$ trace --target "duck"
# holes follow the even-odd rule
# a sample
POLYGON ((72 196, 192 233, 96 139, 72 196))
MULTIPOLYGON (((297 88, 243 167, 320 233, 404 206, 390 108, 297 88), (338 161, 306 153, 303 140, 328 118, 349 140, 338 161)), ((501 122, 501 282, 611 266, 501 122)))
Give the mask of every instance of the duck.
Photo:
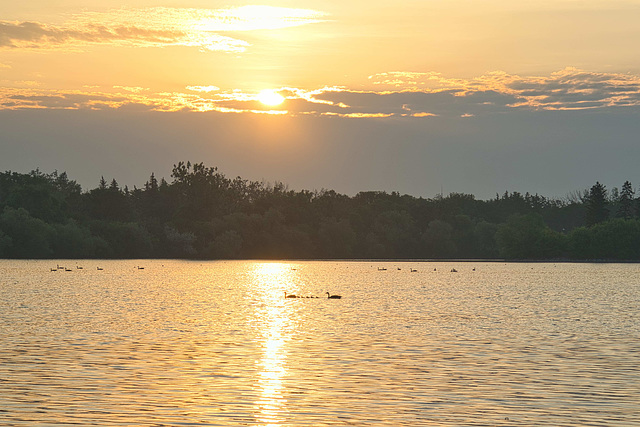
POLYGON ((341 295, 332 295, 328 292, 325 293, 328 295, 328 299, 341 299, 341 295))
POLYGON ((284 290, 285 298, 299 298, 296 295, 292 294, 287 294, 286 290, 285 292, 284 290))

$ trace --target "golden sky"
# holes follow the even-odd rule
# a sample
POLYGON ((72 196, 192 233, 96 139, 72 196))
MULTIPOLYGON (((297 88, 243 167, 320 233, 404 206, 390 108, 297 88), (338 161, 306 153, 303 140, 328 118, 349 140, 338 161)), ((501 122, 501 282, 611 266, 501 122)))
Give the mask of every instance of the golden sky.
POLYGON ((129 1, 121 3, 103 0, 33 0, 4 4, 0 25, 0 110, 64 110, 178 112, 263 115, 297 117, 328 117, 351 120, 403 121, 400 126, 442 118, 469 119, 530 112, 595 111, 607 114, 630 111, 640 105, 640 0, 407 0, 395 2, 374 0, 274 1, 129 1))
MULTIPOLYGON (((508 107, 589 108, 636 103, 639 83, 640 0, 583 1, 569 0, 540 1, 473 0, 367 1, 296 1, 248 2, 182 1, 178 2, 130 1, 120 6, 111 1, 35 1, 5 5, 0 27, 0 81, 5 108, 116 108, 126 104, 138 104, 162 111, 182 109, 229 112, 274 110, 257 100, 257 94, 264 89, 276 90, 288 101, 276 109, 294 114, 335 114, 349 117, 376 116, 426 117, 445 113, 430 102, 404 103, 402 99, 390 100, 390 93, 429 94, 451 92, 462 95, 495 91, 508 107), (382 100, 364 96, 368 94, 382 95, 382 100), (590 95, 578 100, 576 94, 590 95)), ((483 103, 496 102, 489 96, 483 103)))

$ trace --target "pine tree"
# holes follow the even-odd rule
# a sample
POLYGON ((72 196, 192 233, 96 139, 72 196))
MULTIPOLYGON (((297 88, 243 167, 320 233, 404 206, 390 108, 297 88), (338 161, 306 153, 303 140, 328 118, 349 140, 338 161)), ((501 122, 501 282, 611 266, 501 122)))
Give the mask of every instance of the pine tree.
POLYGON ((605 186, 598 182, 592 186, 587 197, 586 216, 586 225, 591 226, 606 221, 609 216, 609 211, 607 207, 607 191, 605 186))
POLYGON ((149 179, 145 184, 145 190, 148 191, 156 192, 158 189, 158 183, 156 178, 155 177, 154 173, 152 173, 149 179))
POLYGON ((634 217, 634 191, 630 182, 626 180, 622 187, 618 200, 619 208, 618 206, 617 217, 622 218, 629 219, 634 217))

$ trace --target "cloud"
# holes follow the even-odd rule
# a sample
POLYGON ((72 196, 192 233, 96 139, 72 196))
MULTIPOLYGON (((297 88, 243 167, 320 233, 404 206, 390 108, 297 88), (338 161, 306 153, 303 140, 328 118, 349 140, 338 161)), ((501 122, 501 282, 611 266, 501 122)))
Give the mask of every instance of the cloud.
POLYGON ((515 79, 507 85, 507 89, 516 92, 522 101, 520 105, 549 110, 569 110, 614 107, 636 106, 640 105, 640 76, 628 74, 594 73, 572 68, 567 68, 543 79, 515 79))
POLYGON ((125 86, 113 86, 114 89, 120 89, 124 90, 128 92, 137 93, 143 92, 148 90, 148 88, 139 87, 125 86))
POLYGON ((195 26, 201 30, 218 32, 231 31, 242 31, 269 30, 293 27, 315 23, 325 22, 327 13, 308 9, 301 9, 256 5, 249 5, 240 7, 215 10, 186 9, 190 15, 188 19, 195 22, 195 26))
POLYGON ((201 9, 157 8, 135 9, 125 8, 111 10, 107 12, 87 12, 76 15, 63 25, 59 26, 36 22, 18 22, 0 21, 0 47, 19 49, 73 49, 94 44, 107 44, 119 46, 144 47, 185 46, 197 47, 204 51, 222 51, 234 53, 244 52, 250 45, 247 41, 219 34, 223 32, 237 31, 270 30, 322 22, 326 13, 305 9, 298 9, 264 6, 245 6, 236 8, 220 9, 201 9))
POLYGON ((350 118, 385 118, 419 119, 438 117, 466 118, 508 113, 521 110, 538 111, 609 109, 640 106, 640 76, 628 74, 594 73, 572 68, 568 68, 546 76, 520 77, 497 72, 467 80, 445 78, 436 74, 388 74, 370 79, 381 82, 374 90, 355 90, 344 87, 325 87, 314 90, 286 87, 275 90, 286 99, 281 105, 273 107, 259 103, 258 93, 239 90, 223 90, 213 85, 187 86, 185 92, 154 92, 147 88, 118 86, 103 90, 98 87, 85 87, 76 91, 61 91, 41 89, 34 82, 11 88, 0 88, 0 108, 9 109, 37 108, 72 109, 136 108, 157 111, 175 111, 276 114, 328 116, 350 118), (420 86, 424 80, 429 87, 420 86))
POLYGON ((220 88, 216 86, 210 85, 206 86, 187 86, 186 89, 197 92, 212 92, 220 90, 220 88))
POLYGON ((35 22, 22 22, 16 23, 0 21, 0 47, 24 49, 72 49, 93 44, 108 44, 120 46, 145 47, 159 47, 176 45, 189 46, 198 46, 204 49, 213 51, 242 52, 249 44, 243 41, 224 36, 212 34, 197 38, 179 30, 156 30, 127 26, 115 26, 111 27, 95 24, 85 27, 77 27, 73 28, 50 26, 35 22))
MULTIPOLYGON (((472 79, 453 79, 444 77, 438 73, 423 73, 395 72, 376 74, 368 78, 376 87, 392 89, 396 91, 421 91, 427 93, 435 93, 456 92, 458 96, 480 98, 485 94, 493 93, 513 98, 513 102, 505 106, 512 108, 530 108, 540 110, 571 110, 634 106, 640 106, 640 76, 631 74, 588 72, 571 66, 547 76, 523 76, 512 75, 502 72, 495 72, 472 79)), ((488 98, 487 102, 494 102, 488 98)))

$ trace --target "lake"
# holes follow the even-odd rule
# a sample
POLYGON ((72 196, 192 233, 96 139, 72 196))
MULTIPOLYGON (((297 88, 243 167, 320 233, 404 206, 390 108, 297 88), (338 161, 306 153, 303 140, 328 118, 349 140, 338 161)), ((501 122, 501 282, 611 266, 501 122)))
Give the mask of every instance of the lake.
POLYGON ((640 264, 473 263, 457 262, 299 262, 135 260, 0 261, 0 426, 100 425, 181 426, 625 426, 640 426, 640 264), (321 298, 284 299, 284 292, 321 298), (326 292, 342 295, 342 299, 327 299, 326 292), (50 271, 59 264, 69 270, 50 271))

